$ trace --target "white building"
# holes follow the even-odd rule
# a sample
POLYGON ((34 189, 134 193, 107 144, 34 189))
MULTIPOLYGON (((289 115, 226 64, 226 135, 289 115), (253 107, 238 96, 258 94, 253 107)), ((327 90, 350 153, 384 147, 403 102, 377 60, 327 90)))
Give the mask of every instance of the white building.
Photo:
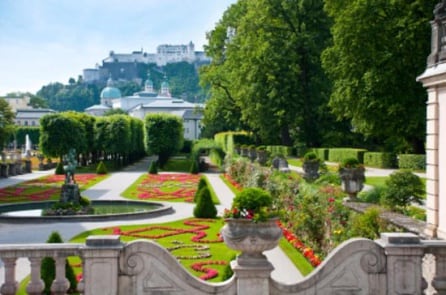
POLYGON ((153 82, 149 79, 145 82, 145 86, 143 91, 135 93, 131 96, 122 97, 120 91, 113 85, 113 81, 109 79, 107 86, 101 93, 101 104, 84 109, 86 113, 96 116, 103 116, 106 111, 113 109, 121 109, 125 111, 131 116, 143 120, 147 114, 154 113, 170 113, 178 116, 183 120, 184 132, 184 138, 192 140, 198 139, 200 135, 200 122, 203 116, 201 110, 205 107, 201 104, 193 104, 182 99, 176 98, 171 96, 168 83, 165 79, 158 94, 154 89, 153 82))
POLYGON ((17 109, 16 114, 15 121, 16 125, 21 126, 40 126, 39 122, 42 117, 48 114, 56 113, 57 112, 51 109, 17 109))

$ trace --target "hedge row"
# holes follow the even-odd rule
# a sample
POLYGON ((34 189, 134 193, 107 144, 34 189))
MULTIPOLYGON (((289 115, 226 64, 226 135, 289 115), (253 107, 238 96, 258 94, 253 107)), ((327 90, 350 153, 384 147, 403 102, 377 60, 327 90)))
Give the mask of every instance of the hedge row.
POLYGON ((289 146, 277 145, 268 145, 270 146, 266 146, 266 150, 273 156, 279 154, 280 154, 286 157, 288 156, 292 156, 293 152, 293 148, 289 146))
POLYGON ((317 154, 318 158, 324 161, 337 162, 341 162, 347 158, 356 158, 361 163, 367 166, 381 168, 395 168, 417 170, 425 170, 426 155, 406 154, 401 154, 397 155, 392 153, 382 152, 369 152, 363 149, 343 148, 315 148, 311 150, 317 154))
POLYGON ((378 152, 367 152, 365 153, 364 154, 364 165, 373 167, 382 168, 396 168, 397 164, 396 159, 396 155, 392 153, 378 152))
POLYGON ((412 154, 402 154, 398 155, 398 167, 402 169, 421 170, 425 170, 426 166, 426 156, 424 155, 412 154))
POLYGON ((363 149, 345 148, 330 148, 329 151, 328 157, 328 161, 333 162, 341 162, 345 159, 350 158, 356 158, 360 163, 364 163, 364 154, 367 150, 363 149))

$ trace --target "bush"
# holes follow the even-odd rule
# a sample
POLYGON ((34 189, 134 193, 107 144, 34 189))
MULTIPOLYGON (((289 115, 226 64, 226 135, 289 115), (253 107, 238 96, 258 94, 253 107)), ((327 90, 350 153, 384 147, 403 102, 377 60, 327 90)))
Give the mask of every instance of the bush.
POLYGON ((360 166, 360 163, 358 159, 356 158, 346 158, 344 159, 343 159, 340 165, 341 168, 356 168, 360 166))
POLYGON ((108 173, 106 166, 103 161, 100 161, 100 162, 97 167, 96 170, 96 174, 103 175, 108 173))
POLYGON ((207 182, 205 178, 206 177, 201 177, 198 183, 197 190, 194 197, 194 202, 196 203, 198 199, 199 192, 202 188, 206 187, 207 189, 207 182))
POLYGON ((313 162, 317 162, 315 161, 319 162, 320 160, 315 152, 307 152, 304 156, 304 157, 303 161, 306 162, 308 161, 313 162))
POLYGON ((402 170, 394 172, 390 175, 389 179, 386 180, 386 184, 388 188, 386 192, 383 196, 381 203, 393 209, 403 209, 410 205, 413 202, 420 204, 422 204, 423 196, 425 192, 424 185, 420 178, 409 170, 402 170))
POLYGON ((263 208, 271 206, 273 201, 272 197, 270 193, 264 190, 259 188, 252 187, 250 188, 246 188, 237 194, 233 200, 233 208, 251 210, 255 212, 259 212, 263 208))
POLYGON ((193 160, 191 166, 190 171, 188 171, 192 174, 198 174, 199 172, 199 168, 198 164, 196 160, 193 160))
MULTIPOLYGON (((44 294, 49 295, 51 294, 51 285, 55 277, 55 262, 53 258, 49 257, 45 257, 42 261, 41 266, 41 277, 45 284, 44 294)), ((75 291, 77 287, 77 281, 74 272, 72 268, 66 260, 65 271, 65 275, 70 283, 70 290, 75 291)), ((47 243, 63 243, 63 240, 57 231, 52 232, 47 241, 47 243)))
POLYGON ((217 215, 217 210, 212 200, 209 189, 205 187, 198 191, 197 202, 197 203, 193 211, 194 216, 197 218, 215 218, 217 215))
POLYGON ((65 173, 65 172, 62 162, 59 162, 57 165, 56 169, 55 170, 55 174, 58 175, 64 175, 65 173))
POLYGON ((421 170, 425 170, 426 166, 426 156, 424 155, 408 154, 402 154, 398 155, 398 166, 400 169, 421 170))
POLYGON ((89 198, 82 196, 81 196, 79 200, 79 202, 80 206, 85 207, 90 206, 91 204, 91 200, 89 198))
POLYGON ((324 148, 314 148, 313 151, 317 156, 317 157, 323 161, 324 161, 328 160, 329 150, 330 149, 324 148))
POLYGON ((350 231, 351 237, 362 237, 371 239, 375 239, 379 237, 380 233, 387 230, 387 222, 380 217, 380 210, 376 207, 369 207, 363 214, 359 214, 354 217, 351 222, 351 229, 350 231))
POLYGON ((384 186, 375 186, 370 190, 364 191, 360 193, 359 198, 365 202, 369 203, 378 204, 380 203, 380 201, 386 192, 388 187, 384 186))
POLYGON ((149 174, 158 174, 157 162, 155 161, 151 161, 151 163, 149 169, 149 174))

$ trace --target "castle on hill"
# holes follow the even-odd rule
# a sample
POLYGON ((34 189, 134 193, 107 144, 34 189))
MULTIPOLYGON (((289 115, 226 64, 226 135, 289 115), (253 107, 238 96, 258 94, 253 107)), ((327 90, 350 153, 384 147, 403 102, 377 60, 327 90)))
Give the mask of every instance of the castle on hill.
POLYGON ((149 53, 141 51, 135 51, 131 53, 115 53, 114 51, 110 51, 109 56, 102 60, 102 65, 97 65, 96 68, 84 69, 83 72, 83 81, 87 83, 93 83, 101 81, 106 81, 110 77, 114 80, 133 80, 137 81, 140 79, 138 75, 141 71, 141 65, 146 64, 155 64, 158 66, 163 66, 169 63, 185 62, 198 64, 209 63, 210 59, 201 51, 195 51, 195 47, 192 41, 186 45, 167 45, 169 44, 158 45, 156 53, 149 53))

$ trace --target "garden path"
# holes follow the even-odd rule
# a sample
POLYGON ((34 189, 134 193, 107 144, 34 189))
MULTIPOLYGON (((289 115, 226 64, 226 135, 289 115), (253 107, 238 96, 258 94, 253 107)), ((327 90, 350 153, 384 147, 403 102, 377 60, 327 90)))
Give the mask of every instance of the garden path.
MULTIPOLYGON (((44 243, 53 230, 57 230, 65 241, 84 231, 102 227, 115 226, 125 224, 159 223, 168 222, 191 217, 194 205, 185 203, 169 203, 173 208, 175 212, 174 214, 159 216, 148 219, 143 219, 123 221, 85 222, 75 222, 37 223, 31 224, 7 223, 0 223, 0 244, 21 243, 44 243)), ((120 194, 143 173, 146 173, 148 165, 148 158, 126 168, 125 170, 111 174, 111 176, 82 193, 82 194, 95 200, 116 199, 121 199, 120 194)), ((278 247, 265 253, 275 267, 272 276, 275 280, 286 283, 293 283, 301 280, 302 276, 299 272, 286 256, 281 249, 278 247)), ((220 216, 225 208, 229 208, 234 195, 219 177, 219 175, 214 173, 207 173, 209 180, 220 199, 221 203, 217 208, 220 216)), ((16 184, 26 180, 40 177, 46 174, 54 173, 54 171, 36 172, 26 175, 15 176, 4 179, 0 179, 0 187, 3 187, 16 184)), ((29 263, 26 258, 17 260, 16 275, 18 282, 30 273, 29 263)), ((4 270, 2 262, 0 262, 0 286, 4 280, 4 270)))

